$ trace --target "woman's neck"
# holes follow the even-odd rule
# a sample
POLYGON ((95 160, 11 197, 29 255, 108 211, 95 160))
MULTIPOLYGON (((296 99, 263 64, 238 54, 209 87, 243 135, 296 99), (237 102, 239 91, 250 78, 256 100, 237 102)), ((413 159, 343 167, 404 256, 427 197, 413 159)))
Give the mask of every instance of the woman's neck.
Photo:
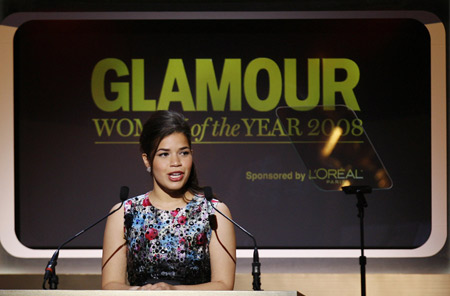
POLYGON ((167 192, 156 186, 149 194, 149 198, 152 204, 157 208, 164 210, 172 210, 178 208, 184 207, 194 196, 188 191, 167 192))

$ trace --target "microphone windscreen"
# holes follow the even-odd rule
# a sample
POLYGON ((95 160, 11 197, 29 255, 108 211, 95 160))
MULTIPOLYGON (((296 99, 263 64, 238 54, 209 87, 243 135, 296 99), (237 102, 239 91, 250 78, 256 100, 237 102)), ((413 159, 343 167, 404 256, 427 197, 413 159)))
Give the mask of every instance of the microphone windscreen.
POLYGON ((217 219, 216 215, 212 214, 213 215, 209 215, 208 218, 210 225, 212 230, 216 230, 217 228, 217 219))
POLYGON ((132 226, 133 220, 133 215, 129 213, 125 215, 124 220, 124 226, 128 229, 132 226))
POLYGON ((207 199, 205 200, 211 201, 213 199, 213 195, 212 188, 208 186, 205 186, 203 189, 205 198, 207 199))
POLYGON ((122 186, 120 190, 120 199, 122 202, 128 199, 129 189, 127 186, 122 186))

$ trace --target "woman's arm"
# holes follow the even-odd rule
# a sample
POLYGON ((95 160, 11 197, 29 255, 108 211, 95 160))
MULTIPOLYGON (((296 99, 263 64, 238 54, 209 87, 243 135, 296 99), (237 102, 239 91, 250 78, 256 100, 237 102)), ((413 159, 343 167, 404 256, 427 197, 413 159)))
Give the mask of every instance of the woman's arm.
MULTIPOLYGON (((236 240, 235 236, 234 225, 220 214, 216 213, 217 221, 217 230, 213 231, 210 246, 212 277, 211 282, 219 285, 223 290, 232 290, 234 287, 236 263, 236 240)), ((231 214, 229 209, 224 203, 220 203, 217 207, 219 210, 231 219, 231 214)))
MULTIPOLYGON (((113 289, 117 290, 122 289, 128 289, 133 288, 128 285, 126 279, 126 248, 124 236, 124 212, 122 208, 115 213, 108 217, 104 233, 102 263, 102 289, 113 289)), ((113 210, 117 208, 120 204, 113 206, 113 210)))

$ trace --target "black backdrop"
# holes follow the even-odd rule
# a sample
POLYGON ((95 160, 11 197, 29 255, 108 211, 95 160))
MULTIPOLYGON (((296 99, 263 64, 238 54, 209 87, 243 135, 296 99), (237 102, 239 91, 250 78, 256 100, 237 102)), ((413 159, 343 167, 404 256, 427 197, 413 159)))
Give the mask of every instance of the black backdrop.
MULTIPOLYGON (((368 248, 415 248, 425 243, 431 231, 430 78, 430 40, 425 26, 417 21, 401 19, 303 20, 91 21, 34 21, 23 24, 15 35, 14 49, 15 97, 16 193, 16 232, 22 244, 34 248, 54 248, 68 237, 108 211, 118 198, 120 185, 129 185, 132 194, 139 194, 150 189, 150 180, 141 162, 136 136, 123 137, 113 132, 111 137, 99 136, 94 119, 126 119, 144 121, 151 113, 118 110, 114 112, 104 112, 94 104, 91 93, 91 78, 95 64, 106 58, 120 59, 131 69, 131 59, 145 59, 145 95, 147 99, 158 99, 169 59, 182 59, 192 93, 195 98, 195 59, 212 59, 219 78, 224 59, 241 59, 242 68, 256 58, 266 57, 274 61, 283 72, 283 59, 296 58, 298 66, 298 97, 308 96, 307 59, 345 58, 354 61, 360 69, 360 80, 354 91, 360 107, 356 113, 392 179, 393 187, 370 194, 368 214, 366 218, 368 248)), ((194 157, 202 184, 211 186, 232 211, 233 217, 253 233, 262 248, 357 248, 359 242, 355 200, 341 192, 322 191, 310 181, 282 180, 251 181, 246 179, 247 172, 264 173, 308 172, 292 144, 275 144, 280 137, 258 136, 255 130, 252 136, 220 137, 205 139, 205 143, 194 143, 194 157)), ((247 104, 243 93, 241 111, 229 111, 228 103, 223 111, 214 111, 210 104, 207 111, 185 111, 180 103, 171 103, 169 108, 183 112, 192 124, 201 124, 208 116, 220 122, 224 117, 231 123, 241 122, 243 118, 261 118, 273 123, 276 119, 275 111, 257 112, 247 104)), ((101 248, 102 231, 100 227, 70 245, 79 248, 101 248)), ((261 75, 257 93, 263 99, 271 91, 266 77, 261 75)), ((251 247, 251 241, 238 232, 238 247, 251 247)), ((109 81, 131 82, 129 76, 119 78, 108 76, 109 81)), ((337 93, 336 103, 345 103, 337 93)), ((286 105, 282 96, 279 106, 286 105)), ((106 93, 113 100, 115 93, 106 93)))

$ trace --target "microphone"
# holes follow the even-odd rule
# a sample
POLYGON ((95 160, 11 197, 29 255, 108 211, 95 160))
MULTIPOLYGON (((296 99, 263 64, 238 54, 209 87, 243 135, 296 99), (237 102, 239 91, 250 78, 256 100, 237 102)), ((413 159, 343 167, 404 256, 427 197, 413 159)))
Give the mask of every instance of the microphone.
MULTIPOLYGON (((219 210, 214 206, 212 202, 213 196, 212 188, 208 186, 203 187, 204 195, 206 199, 215 210, 232 223, 236 226, 246 234, 252 239, 254 244, 253 261, 252 266, 253 286, 253 290, 257 291, 261 291, 261 285, 260 276, 261 274, 260 270, 261 264, 259 261, 259 257, 257 245, 256 240, 253 235, 233 220, 219 210)), ((217 228, 217 222, 215 222, 214 226, 217 228)), ((210 218, 209 221, 214 220, 210 218)))
POLYGON ((60 249, 73 240, 111 215, 117 211, 123 206, 123 202, 128 199, 129 189, 127 186, 122 186, 120 190, 120 199, 122 202, 119 207, 102 218, 86 228, 79 232, 63 243, 58 247, 49 261, 45 269, 44 280, 43 285, 43 289, 47 289, 46 286, 46 282, 48 281, 50 289, 57 289, 58 281, 58 277, 56 274, 56 270, 55 266, 57 265, 57 261, 59 254, 60 249))
POLYGON ((124 219, 124 225, 127 230, 130 230, 128 229, 132 226, 133 220, 133 215, 129 213, 127 214, 125 214, 124 219))

